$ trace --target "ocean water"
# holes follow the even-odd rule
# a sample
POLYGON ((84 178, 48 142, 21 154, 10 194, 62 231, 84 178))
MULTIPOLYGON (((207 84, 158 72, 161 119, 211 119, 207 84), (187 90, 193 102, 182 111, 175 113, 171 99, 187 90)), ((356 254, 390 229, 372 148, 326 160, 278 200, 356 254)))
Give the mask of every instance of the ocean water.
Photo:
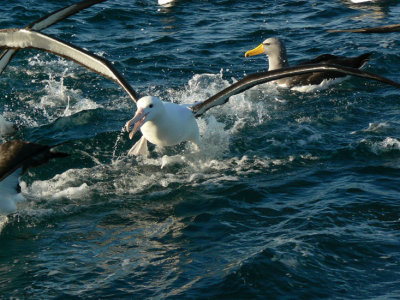
MULTIPOLYGON (((150 158, 127 157, 127 152, 140 135, 131 140, 121 129, 135 112, 135 105, 116 84, 67 60, 34 50, 20 51, 0 78, 1 100, 0 113, 20 127, 17 138, 45 144, 62 144, 56 149, 69 153, 69 158, 56 160, 27 172, 21 182, 23 200, 13 214, 0 216, 0 299, 85 299, 90 298, 129 299, 312 299, 323 298, 356 299, 400 299, 400 91, 380 83, 349 77, 339 83, 301 91, 293 91, 266 84, 234 97, 226 105, 208 111, 200 120, 201 148, 197 153, 189 143, 167 148, 150 146, 150 158)), ((372 34, 330 33, 326 30, 387 25, 400 22, 400 1, 384 1, 361 5, 344 0, 318 1, 243 1, 223 0, 175 1, 171 7, 160 7, 155 0, 111 0, 94 6, 48 29, 46 33, 85 48, 110 60, 141 95, 154 95, 171 102, 191 103, 205 99, 248 74, 267 69, 267 59, 262 55, 245 59, 243 54, 271 36, 284 39, 291 64, 325 53, 352 56, 372 51, 372 57, 365 69, 400 82, 400 33, 372 34)), ((9 0, 0 6, 0 28, 19 28, 48 13, 75 1, 9 0)))

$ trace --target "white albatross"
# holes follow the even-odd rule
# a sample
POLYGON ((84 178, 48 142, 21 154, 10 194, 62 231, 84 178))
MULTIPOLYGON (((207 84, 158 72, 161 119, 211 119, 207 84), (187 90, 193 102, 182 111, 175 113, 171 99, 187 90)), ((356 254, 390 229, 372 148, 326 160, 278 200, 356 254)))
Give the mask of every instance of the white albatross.
POLYGON ((156 97, 147 96, 140 98, 136 92, 109 61, 86 50, 36 31, 24 29, 9 29, 0 31, 0 47, 19 48, 34 48, 52 53, 72 60, 114 81, 124 89, 137 106, 135 117, 126 123, 127 132, 133 123, 133 130, 130 134, 131 138, 139 128, 143 136, 133 147, 129 153, 134 154, 147 154, 147 141, 162 146, 166 145, 170 146, 178 144, 189 140, 198 146, 199 140, 199 131, 195 117, 199 117, 211 108, 226 103, 231 96, 241 93, 257 85, 283 78, 304 74, 331 71, 379 81, 400 88, 400 84, 384 77, 368 72, 357 69, 331 64, 314 64, 283 68, 278 70, 256 73, 247 76, 204 101, 199 102, 193 105, 181 105, 162 101, 156 97))
POLYGON ((137 109, 136 113, 132 119, 126 123, 126 131, 129 132, 131 124, 135 124, 129 135, 131 139, 139 127, 143 135, 139 141, 134 145, 128 153, 128 155, 142 155, 146 156, 148 152, 146 140, 159 146, 172 146, 180 143, 183 141, 189 141, 198 146, 200 142, 199 127, 192 111, 185 106, 180 105, 168 102, 162 102, 159 98, 151 96, 144 96, 137 103, 137 109))

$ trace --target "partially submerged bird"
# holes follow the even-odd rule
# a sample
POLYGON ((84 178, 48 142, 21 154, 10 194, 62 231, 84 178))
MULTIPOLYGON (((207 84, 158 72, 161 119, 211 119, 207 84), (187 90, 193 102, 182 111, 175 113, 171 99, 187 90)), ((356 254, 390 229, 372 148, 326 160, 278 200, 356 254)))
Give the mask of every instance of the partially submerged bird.
MULTIPOLYGON (((5 215, 14 212, 16 208, 16 203, 23 198, 20 194, 19 179, 22 174, 29 168, 43 164, 53 158, 65 157, 68 154, 57 152, 52 152, 52 146, 42 145, 19 140, 11 140, 0 145, 0 215, 5 215)), ((57 10, 33 22, 26 27, 28 30, 33 29, 39 31, 57 23, 78 12, 95 4, 107 1, 105 0, 85 0, 57 10)), ((0 74, 2 73, 13 57, 17 52, 19 48, 4 49, 0 55, 0 74)), ((0 137, 8 136, 14 134, 16 130, 15 125, 11 122, 7 121, 0 114, 0 137)))
MULTIPOLYGON (((283 41, 278 38, 269 38, 255 48, 246 52, 245 57, 253 56, 264 53, 268 56, 269 66, 269 71, 275 70, 289 66, 286 49, 283 41)), ((345 74, 333 71, 325 71, 327 72, 322 72, 307 74, 303 74, 278 80, 277 83, 289 87, 307 85, 319 85, 325 80, 347 76, 345 74)), ((337 56, 329 54, 325 54, 315 57, 314 59, 305 61, 298 65, 304 65, 324 63, 360 69, 369 59, 371 53, 366 53, 356 57, 351 57, 337 56)))
POLYGON ((20 140, 11 140, 0 145, 0 214, 8 214, 14 212, 16 208, 16 202, 20 199, 17 194, 20 192, 19 179, 28 168, 36 167, 43 164, 47 163, 50 159, 66 157, 69 154, 53 151, 54 146, 41 145, 20 140))
POLYGON ((190 141, 198 145, 199 141, 199 130, 195 118, 199 117, 211 108, 226 103, 230 97, 260 84, 289 77, 319 72, 335 72, 346 75, 351 75, 379 81, 400 88, 400 84, 384 77, 368 72, 353 68, 329 64, 312 64, 283 68, 272 71, 257 73, 249 75, 209 98, 203 101, 190 105, 180 105, 162 101, 155 97, 147 96, 140 98, 136 92, 109 61, 88 51, 73 45, 32 30, 22 29, 0 30, 0 47, 18 48, 34 48, 46 51, 72 60, 114 81, 124 89, 137 106, 137 111, 133 119, 126 123, 127 131, 133 123, 134 125, 130 138, 139 128, 143 136, 133 147, 129 153, 134 154, 147 154, 147 141, 162 146, 171 146, 186 141, 190 141))

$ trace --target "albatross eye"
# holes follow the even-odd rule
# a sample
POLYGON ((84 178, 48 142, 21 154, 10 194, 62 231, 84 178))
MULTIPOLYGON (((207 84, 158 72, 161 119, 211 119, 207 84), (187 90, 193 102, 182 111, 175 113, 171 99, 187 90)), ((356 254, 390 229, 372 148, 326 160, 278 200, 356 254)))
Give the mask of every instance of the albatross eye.
POLYGON ((152 108, 153 106, 153 104, 151 104, 150 103, 149 108, 152 108))

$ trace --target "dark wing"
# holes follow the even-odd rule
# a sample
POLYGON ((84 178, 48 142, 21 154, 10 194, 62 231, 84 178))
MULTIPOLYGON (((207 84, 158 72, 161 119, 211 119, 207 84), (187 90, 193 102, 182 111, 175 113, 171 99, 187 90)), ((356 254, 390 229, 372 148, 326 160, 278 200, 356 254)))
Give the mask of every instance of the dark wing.
POLYGON ((340 56, 338 56, 330 54, 323 54, 318 56, 313 59, 304 61, 299 63, 298 65, 310 64, 325 63, 337 60, 343 58, 340 56))
POLYGON ((378 27, 365 28, 353 29, 333 30, 328 30, 328 32, 343 32, 362 33, 384 33, 399 32, 400 30, 400 24, 393 24, 395 25, 390 25, 378 27))
MULTIPOLYGON (((89 7, 95 4, 100 3, 107 0, 85 0, 80 2, 79 2, 55 11, 37 20, 30 24, 25 28, 39 31, 44 29, 57 23, 72 15, 77 13, 84 9, 89 7)), ((2 73, 12 58, 18 51, 17 49, 5 49, 0 55, 0 74, 2 73)))
POLYGON ((16 170, 22 166, 24 172, 28 167, 34 167, 45 163, 53 158, 64 157, 68 156, 68 154, 57 152, 52 152, 50 146, 37 144, 19 140, 13 140, 4 143, 0 145, 0 182, 16 170))
POLYGON ((73 45, 32 30, 22 29, 4 29, 0 31, 0 47, 15 48, 15 49, 28 48, 33 48, 45 51, 74 61, 81 65, 106 77, 112 80, 124 89, 135 103, 136 103, 139 98, 137 94, 122 75, 115 68, 108 60, 83 49, 73 45))
POLYGON ((355 68, 359 68, 363 66, 369 60, 372 53, 366 53, 359 56, 355 57, 335 56, 337 55, 327 54, 319 55, 313 59, 302 62, 297 65, 314 64, 318 64, 323 63, 339 65, 347 67, 355 68))
MULTIPOLYGON (((338 65, 346 67, 355 68, 360 68, 366 64, 369 60, 372 53, 366 53, 356 57, 335 56, 337 55, 327 54, 319 55, 313 59, 302 62, 297 65, 319 64, 323 63, 326 64, 331 64, 338 65)), ((320 84, 323 80, 344 77, 347 75, 339 72, 334 72, 321 72, 309 74, 305 74, 290 78, 288 85, 291 87, 301 85, 316 85, 320 84)))
POLYGON ((84 9, 96 4, 107 1, 105 0, 85 0, 80 2, 79 2, 63 8, 55 11, 33 22, 26 27, 27 29, 31 29, 39 31, 44 29, 57 23, 67 18, 72 15, 77 13, 84 9))
POLYGON ((400 84, 384 77, 365 71, 360 70, 358 69, 345 67, 331 64, 314 64, 310 65, 306 65, 284 68, 276 70, 251 74, 204 101, 196 104, 191 107, 196 117, 200 116, 210 108, 226 103, 230 97, 243 92, 257 85, 283 78, 300 75, 308 73, 332 71, 378 81, 395 86, 395 87, 400 88, 400 84))

